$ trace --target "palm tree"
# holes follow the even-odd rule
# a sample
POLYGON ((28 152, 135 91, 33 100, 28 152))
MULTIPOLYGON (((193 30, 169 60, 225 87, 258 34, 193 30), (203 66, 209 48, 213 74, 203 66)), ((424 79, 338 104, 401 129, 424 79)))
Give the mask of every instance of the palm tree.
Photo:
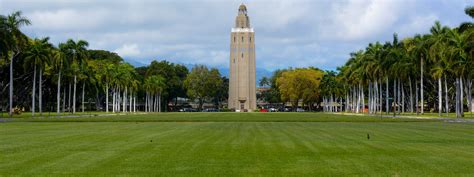
POLYGON ((14 60, 24 49, 28 42, 27 37, 19 30, 23 26, 30 25, 31 23, 27 18, 23 17, 21 11, 17 11, 6 17, 2 17, 2 26, 4 26, 4 30, 6 39, 4 40, 8 41, 8 45, 6 46, 11 53, 10 56, 10 65, 9 98, 9 115, 12 116, 13 92, 13 66, 14 60))
POLYGON ((52 45, 48 42, 49 38, 44 38, 42 39, 34 39, 31 43, 31 44, 26 51, 25 54, 26 63, 32 63, 34 66, 33 82, 32 101, 32 116, 34 116, 35 112, 35 95, 36 89, 35 91, 36 85, 36 69, 38 65, 40 70, 39 73, 39 108, 40 116, 42 113, 42 81, 43 69, 48 62, 49 64, 49 59, 51 55, 51 51, 52 45))
POLYGON ((441 78, 446 75, 449 69, 450 69, 449 65, 449 61, 446 60, 446 55, 445 50, 447 39, 446 35, 451 30, 447 27, 441 25, 439 21, 436 21, 434 26, 430 30, 433 36, 430 38, 429 42, 431 45, 429 52, 430 60, 434 63, 434 67, 432 67, 432 76, 438 80, 438 108, 439 116, 441 116, 442 108, 442 83, 441 78))
POLYGON ((158 75, 152 75, 145 79, 144 84, 144 88, 147 92, 148 111, 157 112, 155 111, 161 112, 161 95, 163 91, 164 91, 166 87, 165 80, 162 76, 158 75))
POLYGON ((61 43, 58 45, 58 49, 54 50, 53 51, 53 57, 54 65, 53 65, 58 72, 57 89, 57 113, 59 116, 60 112, 60 100, 61 82, 62 72, 64 69, 68 64, 67 55, 66 57, 67 51, 67 47, 65 43, 61 43))
POLYGON ((76 94, 77 80, 77 76, 82 68, 84 64, 87 57, 87 49, 86 49, 89 44, 86 41, 80 40, 76 42, 74 40, 70 39, 66 42, 66 45, 68 50, 67 55, 68 53, 68 57, 71 57, 73 61, 72 67, 73 67, 74 80, 73 93, 73 104, 72 109, 73 107, 73 113, 77 112, 76 111, 76 94))
MULTIPOLYGON (((466 30, 473 29, 474 27, 474 23, 472 22, 465 22, 460 25, 459 30, 461 32, 468 31, 466 30)), ((469 17, 474 18, 474 6, 468 6, 470 7, 466 7, 465 10, 466 15, 471 16, 469 17)))
POLYGON ((111 85, 113 78, 113 73, 111 73, 115 70, 113 70, 114 64, 108 63, 106 65, 105 63, 104 77, 105 83, 106 101, 106 112, 109 112, 109 93, 110 91, 109 86, 111 85))
POLYGON ((453 73, 456 77, 456 112, 457 117, 462 117, 464 113, 463 110, 463 98, 464 100, 463 91, 463 84, 465 79, 466 73, 470 72, 470 68, 472 68, 472 60, 470 60, 466 51, 469 45, 468 33, 459 33, 458 30, 450 30, 447 34, 447 41, 446 52, 448 56, 450 64, 452 62, 453 73))
MULTIPOLYGON (((420 76, 420 111, 419 111, 422 115, 424 112, 424 76, 425 72, 424 68, 426 64, 426 58, 428 55, 429 44, 428 39, 432 36, 428 35, 422 35, 424 36, 419 35, 415 35, 414 39, 415 47, 413 51, 413 53, 414 57, 419 58, 420 76)), ((417 113, 418 115, 418 110, 417 113)))

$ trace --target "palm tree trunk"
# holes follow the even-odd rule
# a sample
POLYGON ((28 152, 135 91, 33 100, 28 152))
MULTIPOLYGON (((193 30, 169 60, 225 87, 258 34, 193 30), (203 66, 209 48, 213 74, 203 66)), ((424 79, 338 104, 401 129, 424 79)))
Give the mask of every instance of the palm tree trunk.
POLYGON ((85 106, 84 108, 84 103, 85 89, 85 80, 83 81, 82 92, 82 112, 84 112, 85 106))
POLYGON ((372 84, 369 80, 368 87, 368 114, 371 114, 372 112, 372 84))
POLYGON ((115 88, 113 88, 112 91, 113 92, 112 95, 112 112, 115 113, 115 101, 116 97, 115 88))
POLYGON ((397 98, 396 100, 397 96, 397 79, 394 79, 393 92, 394 92, 393 95, 393 99, 392 104, 393 102, 392 107, 393 105, 393 111, 396 112, 397 98))
POLYGON ((62 112, 65 112, 65 108, 66 96, 66 88, 63 88, 63 98, 62 102, 63 102, 62 108, 62 112))
POLYGON ((409 77, 409 82, 410 96, 410 112, 412 113, 414 112, 413 103, 413 97, 412 82, 411 77, 409 77))
POLYGON ((460 100, 459 98, 460 104, 460 113, 461 117, 464 117, 464 108, 463 110, 464 103, 462 102, 464 102, 463 98, 464 100, 464 90, 463 92, 464 86, 463 88, 464 83, 463 80, 464 80, 462 76, 460 78, 460 100))
POLYGON ((360 90, 360 83, 357 88, 357 102, 356 107, 357 105, 356 109, 356 113, 359 113, 360 109, 360 102, 361 98, 359 97, 361 97, 360 90))
POLYGON ((342 96, 339 100, 340 104, 340 112, 343 112, 343 100, 342 96))
POLYGON ((349 112, 351 109, 351 101, 352 103, 351 98, 351 91, 352 93, 351 88, 350 86, 346 92, 346 101, 345 99, 346 103, 346 107, 345 112, 349 112))
POLYGON ((120 109, 121 104, 120 106, 121 102, 121 95, 120 97, 121 93, 121 90, 119 86, 118 88, 117 94, 116 97, 117 95, 116 103, 117 101, 116 106, 117 106, 116 111, 118 112, 122 111, 120 109))
POLYGON ((421 114, 424 114, 424 90, 423 81, 424 83, 423 78, 424 78, 423 73, 424 73, 423 71, 424 59, 425 58, 421 57, 420 72, 420 78, 421 76, 420 84, 420 90, 421 90, 420 94, 421 104, 421 109, 420 107, 421 114))
POLYGON ((146 113, 147 111, 148 113, 148 108, 147 110, 148 104, 148 92, 146 92, 145 97, 145 109, 144 107, 146 113))
POLYGON ((378 100, 379 96, 378 94, 379 92, 378 81, 375 81, 374 88, 375 92, 374 90, 374 113, 376 114, 378 110, 378 105, 380 100, 378 100))
POLYGON ((383 111, 383 80, 381 79, 379 83, 380 90, 379 91, 379 110, 381 114, 383 111))
POLYGON ((36 99, 35 101, 36 97, 36 64, 33 68, 33 91, 31 93, 31 101, 32 99, 31 103, 32 107, 31 105, 31 114, 34 118, 35 114, 35 110, 36 106, 35 108, 36 99))
POLYGON ((156 93, 155 96, 155 112, 159 112, 159 106, 158 97, 158 93, 156 93))
POLYGON ((456 77, 456 118, 458 118, 460 117, 459 114, 460 116, 459 111, 459 78, 456 77))
POLYGON ((159 104, 158 103, 159 108, 159 112, 161 112, 161 93, 159 93, 158 96, 158 102, 159 104))
POLYGON ((405 92, 404 87, 404 83, 400 81, 401 85, 401 90, 400 88, 401 96, 401 102, 402 108, 401 112, 404 113, 405 111, 405 94, 404 94, 405 92))
POLYGON ((40 67, 39 76, 39 84, 38 82, 39 86, 39 112, 41 117, 42 113, 42 67, 40 67))
POLYGON ((13 101, 13 63, 14 55, 13 55, 10 60, 10 66, 9 64, 10 73, 9 78, 10 76, 9 81, 9 112, 10 118, 13 114, 13 110, 12 106, 13 102, 12 99, 13 101))
POLYGON ((71 83, 69 80, 68 98, 68 112, 71 112, 71 83))
POLYGON ((386 110, 387 115, 390 111, 389 106, 389 80, 387 76, 386 81, 386 90, 385 88, 386 94, 385 98, 386 110))
POLYGON ((438 103, 439 103, 438 107, 439 117, 441 117, 442 105, 442 87, 441 78, 438 78, 438 103))
POLYGON ((150 101, 151 105, 150 103, 151 111, 151 112, 155 112, 155 105, 154 96, 151 92, 150 94, 150 101))
POLYGON ((472 80, 470 79, 468 79, 468 88, 467 90, 468 94, 467 92, 468 106, 468 110, 471 114, 472 112, 473 107, 472 104, 472 80))
POLYGON ((401 83, 400 79, 398 79, 397 84, 398 84, 397 87, 397 95, 398 93, 397 98, 397 104, 398 102, 397 107, 397 111, 399 115, 401 111, 400 108, 400 104, 402 104, 401 99, 401 86, 400 88, 401 83))
POLYGON ((373 113, 375 113, 376 115, 377 110, 378 98, 377 100, 378 96, 378 85, 377 81, 375 81, 373 87, 373 106, 372 110, 373 108, 373 113))
POLYGON ((418 83, 415 82, 415 110, 417 115, 419 114, 418 107, 419 102, 417 101, 419 101, 418 98, 418 94, 419 90, 418 87, 418 83))
POLYGON ((36 65, 35 63, 34 68, 33 80, 32 101, 32 107, 31 109, 33 118, 35 115, 35 105, 36 99, 35 101, 36 89, 36 65))
POLYGON ((106 94, 106 111, 108 114, 109 111, 109 107, 108 109, 109 105, 109 86, 107 82, 106 84, 106 92, 105 90, 106 94))
POLYGON ((358 87, 359 86, 355 85, 353 87, 353 112, 354 112, 358 113, 359 111, 359 92, 358 87))
POLYGON ((364 88, 365 87, 361 86, 361 93, 362 103, 361 101, 362 105, 362 113, 364 113, 365 109, 365 99, 364 88))
POLYGON ((57 113, 59 116, 60 112, 60 90, 61 86, 60 88, 61 76, 61 70, 59 70, 57 85, 57 113))
POLYGON ((134 104, 133 108, 134 108, 133 112, 136 112, 136 92, 133 98, 133 106, 134 104))
POLYGON ((133 104, 131 103, 133 103, 132 92, 130 89, 129 98, 129 112, 130 112, 134 111, 132 109, 133 104))
POLYGON ((353 85, 351 91, 351 111, 354 113, 356 110, 356 99, 357 101, 356 92, 356 87, 357 86, 353 85))
POLYGON ((77 75, 74 75, 74 79, 73 94, 73 101, 72 99, 73 107, 72 105, 73 115, 76 111, 76 91, 77 79, 77 75))
POLYGON ((448 96, 447 83, 446 74, 444 77, 445 96, 445 105, 446 117, 449 117, 449 101, 448 103, 449 99, 448 96))
POLYGON ((122 102, 123 100, 123 105, 121 106, 123 106, 122 110, 124 113, 127 112, 126 107, 127 109, 126 103, 127 105, 127 87, 125 87, 125 89, 123 93, 123 98, 122 102))

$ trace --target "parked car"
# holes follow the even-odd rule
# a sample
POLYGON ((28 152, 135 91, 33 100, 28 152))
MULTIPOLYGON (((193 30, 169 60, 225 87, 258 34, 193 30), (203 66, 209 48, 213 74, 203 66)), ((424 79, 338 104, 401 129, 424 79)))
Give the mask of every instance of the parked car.
POLYGON ((219 110, 215 108, 205 108, 207 109, 203 109, 202 112, 219 112, 219 110))
POLYGON ((302 108, 298 108, 297 107, 296 112, 304 112, 306 111, 302 108))
POLYGON ((180 112, 196 112, 196 109, 192 108, 183 108, 178 111, 180 112))
POLYGON ((259 113, 260 112, 270 112, 266 109, 260 109, 259 113))
POLYGON ((278 109, 274 108, 269 108, 269 110, 268 108, 269 112, 278 112, 278 109))

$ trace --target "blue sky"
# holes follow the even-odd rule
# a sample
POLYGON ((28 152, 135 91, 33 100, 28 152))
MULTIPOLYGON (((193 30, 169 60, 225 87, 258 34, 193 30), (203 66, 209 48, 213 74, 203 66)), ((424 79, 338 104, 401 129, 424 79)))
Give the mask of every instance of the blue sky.
POLYGON ((362 49, 370 42, 391 40, 392 34, 396 32, 401 38, 411 36, 417 33, 427 33, 435 20, 440 20, 442 24, 454 27, 465 21, 471 20, 463 11, 466 6, 474 4, 464 0, 238 0, 94 0, 0 0, 0 14, 7 14, 20 9, 32 21, 32 25, 23 29, 30 37, 42 37, 49 36, 54 44, 65 41, 69 38, 88 40, 91 48, 114 51, 133 63, 147 64, 153 60, 164 60, 185 64, 205 64, 213 67, 228 68, 230 31, 233 26, 238 7, 243 1, 247 6, 252 26, 256 31, 257 67, 270 71, 280 68, 313 66, 325 69, 333 69, 345 63, 351 52, 362 49))

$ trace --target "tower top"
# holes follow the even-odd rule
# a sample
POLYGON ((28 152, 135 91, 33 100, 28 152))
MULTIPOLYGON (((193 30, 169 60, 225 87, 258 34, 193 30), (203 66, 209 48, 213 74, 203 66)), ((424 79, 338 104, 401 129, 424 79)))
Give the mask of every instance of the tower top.
POLYGON ((239 7, 238 12, 238 16, 236 17, 236 21, 235 28, 250 28, 250 24, 249 17, 247 15, 247 9, 245 5, 243 4, 242 3, 239 7))
POLYGON ((239 8, 239 12, 244 12, 246 14, 247 13, 247 9, 245 5, 242 3, 239 8))

